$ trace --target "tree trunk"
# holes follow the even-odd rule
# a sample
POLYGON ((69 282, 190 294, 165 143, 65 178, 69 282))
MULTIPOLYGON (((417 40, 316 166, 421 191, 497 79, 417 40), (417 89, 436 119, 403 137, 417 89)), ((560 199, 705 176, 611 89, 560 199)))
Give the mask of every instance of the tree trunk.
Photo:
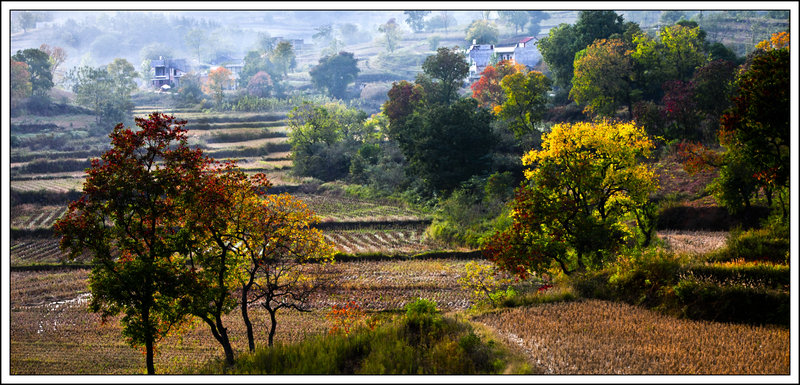
POLYGON ((251 321, 250 321, 247 307, 248 305, 248 296, 250 285, 244 285, 242 289, 241 308, 242 317, 244 322, 245 323, 249 349, 250 352, 254 352, 255 348, 253 328, 251 321))
POLYGON ((268 339, 268 346, 272 347, 277 324, 276 315, 277 309, 272 310, 274 309, 267 308, 268 311, 270 315, 271 322, 269 334, 268 339))
POLYGON ((155 375, 154 362, 154 346, 152 338, 148 337, 145 344, 146 346, 146 359, 147 375, 155 375))
POLYGON ((229 338, 227 334, 227 329, 222 326, 222 321, 220 317, 221 316, 217 316, 217 324, 219 329, 219 333, 221 337, 219 341, 223 347, 225 355, 227 365, 232 366, 234 363, 234 355, 232 347, 229 338))
POLYGON ((213 337, 220 343, 223 348, 225 356, 226 364, 230 366, 234 365, 234 356, 232 348, 227 333, 227 329, 223 327, 220 317, 216 316, 216 323, 209 318, 205 316, 201 318, 210 326, 213 337))
MULTIPOLYGON (((142 323, 144 327, 145 334, 144 336, 145 342, 146 364, 147 375, 155 375, 154 362, 154 339, 153 332, 149 315, 151 304, 150 300, 152 296, 142 301, 142 323)), ((149 288, 151 282, 147 282, 149 288)))

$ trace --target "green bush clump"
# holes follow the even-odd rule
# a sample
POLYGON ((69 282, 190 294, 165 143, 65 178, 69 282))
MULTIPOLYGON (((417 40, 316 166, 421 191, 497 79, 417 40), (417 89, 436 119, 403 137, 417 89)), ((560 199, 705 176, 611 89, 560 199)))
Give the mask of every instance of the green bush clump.
POLYGON ((790 284, 790 266, 781 264, 759 263, 731 263, 723 264, 715 263, 717 264, 695 266, 690 269, 692 275, 721 283, 732 282, 757 286, 761 286, 767 288, 780 289, 786 287, 790 284))
POLYGON ((790 246, 788 230, 785 226, 772 226, 760 229, 756 229, 740 232, 733 232, 727 243, 726 247, 715 252, 710 255, 709 259, 717 261, 731 261, 735 260, 754 261, 765 261, 779 263, 788 263, 788 259, 790 246))
POLYGON ((245 374, 500 374, 505 368, 506 354, 492 341, 484 342, 467 323, 443 316, 436 307, 435 302, 420 299, 407 305, 405 314, 392 322, 377 326, 374 330, 362 325, 349 334, 337 333, 312 337, 302 343, 290 345, 277 344, 271 348, 261 349, 252 354, 243 354, 233 367, 224 367, 221 363, 207 367, 200 371, 245 374))
POLYGON ((717 282, 700 279, 690 276, 682 279, 674 288, 674 292, 681 310, 681 315, 688 318, 709 320, 721 322, 742 322, 754 324, 774 324, 788 326, 790 317, 790 305, 788 292, 743 284, 737 284, 721 285, 717 282))
POLYGON ((614 298, 629 303, 654 307, 664 303, 670 293, 670 287, 676 283, 678 275, 684 271, 684 267, 687 262, 684 257, 659 250, 649 249, 641 251, 637 251, 619 257, 613 268, 614 272, 610 275, 608 281, 614 298))

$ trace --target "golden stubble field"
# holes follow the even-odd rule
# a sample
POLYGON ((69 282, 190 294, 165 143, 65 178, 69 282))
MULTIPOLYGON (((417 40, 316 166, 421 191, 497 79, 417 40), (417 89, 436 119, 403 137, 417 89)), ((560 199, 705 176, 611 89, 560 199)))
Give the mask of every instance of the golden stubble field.
MULTIPOLYGON (((144 355, 125 344, 117 318, 103 323, 99 316, 88 311, 88 269, 75 269, 42 272, 12 271, 10 278, 11 295, 10 374, 48 375, 53 374, 142 374, 144 370, 144 355)), ((277 343, 301 342, 306 336, 327 332, 331 327, 325 316, 332 306, 354 301, 366 312, 403 308, 406 303, 422 298, 436 301, 443 311, 465 310, 470 304, 467 292, 459 287, 457 280, 467 261, 455 260, 382 261, 338 262, 326 268, 337 278, 333 285, 315 296, 312 301, 312 311, 303 313, 286 310, 278 312, 277 343)), ((160 349, 156 357, 156 371, 162 374, 184 373, 189 369, 223 357, 223 352, 205 324, 197 320, 178 334, 168 337, 159 344, 160 349)), ((234 348, 241 353, 247 349, 245 329, 239 310, 235 309, 225 319, 234 348)), ((258 306, 253 306, 250 316, 254 323, 257 343, 265 343, 270 321, 267 312, 258 306)))
MULTIPOLYGON (((472 321, 486 326, 513 349, 526 353, 535 373, 580 375, 589 374, 780 375, 789 373, 789 329, 682 320, 630 305, 594 300, 573 301, 501 310, 473 317, 472 321)), ((143 374, 145 356, 125 344, 117 318, 101 323, 100 317, 87 311, 87 269, 43 272, 11 272, 11 374, 143 374)), ((333 285, 313 298, 312 312, 283 311, 279 313, 276 343, 298 343, 308 336, 327 332, 331 326, 325 316, 330 307, 354 301, 366 312, 402 309, 405 304, 418 298, 434 300, 444 312, 463 312, 472 304, 466 291, 456 281, 465 271, 466 260, 431 259, 340 262, 328 267, 336 279, 333 285)), ((157 373, 178 374, 222 357, 222 351, 205 324, 197 321, 181 332, 162 340, 156 360, 157 373)), ((244 327, 237 308, 225 318, 234 347, 239 353, 247 350, 244 327)), ((265 343, 269 325, 267 312, 256 306, 251 311, 258 343, 265 343)))
POLYGON ((547 374, 594 375, 607 374, 645 375, 788 375, 790 366, 790 347, 789 330, 785 328, 756 326, 677 319, 635 306, 596 300, 583 300, 574 302, 543 304, 535 307, 510 309, 477 317, 476 321, 486 324, 507 340, 523 349, 534 363, 547 374))

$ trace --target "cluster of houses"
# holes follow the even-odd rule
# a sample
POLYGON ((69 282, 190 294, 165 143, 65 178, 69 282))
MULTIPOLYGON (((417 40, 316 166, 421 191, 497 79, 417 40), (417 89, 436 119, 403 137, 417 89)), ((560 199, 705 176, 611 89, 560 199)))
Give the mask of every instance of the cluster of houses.
POLYGON ((469 63, 469 71, 468 80, 471 83, 479 79, 482 72, 488 65, 505 60, 512 60, 519 64, 523 64, 529 68, 535 67, 543 59, 535 44, 537 40, 534 36, 508 39, 494 44, 477 44, 475 39, 467 52, 469 63))
MULTIPOLYGON (((478 44, 474 41, 467 51, 469 66, 468 81, 471 83, 478 80, 482 71, 489 65, 504 60, 512 60, 529 68, 533 68, 540 63, 542 57, 535 44, 536 37, 522 37, 509 39, 493 44, 478 44)), ((150 82, 153 88, 165 90, 179 86, 181 77, 191 70, 189 64, 186 59, 166 59, 161 57, 157 60, 151 61, 151 66, 154 74, 150 82)), ((236 89, 238 77, 245 63, 240 59, 225 58, 223 66, 231 72, 233 78, 229 88, 236 89)), ((289 39, 297 51, 302 50, 304 46, 303 39, 289 39)), ((208 75, 201 73, 201 78, 208 75)), ((212 70, 220 66, 211 67, 212 70)))
MULTIPOLYGON (((172 59, 160 57, 158 60, 152 60, 150 64, 152 76, 150 80, 150 84, 153 88, 165 91, 180 86, 180 81, 182 77, 191 71, 191 67, 186 59, 172 59)), ((209 70, 213 70, 221 66, 229 70, 232 75, 232 80, 228 86, 229 89, 236 89, 237 81, 243 65, 243 60, 234 60, 222 65, 212 66, 209 70)), ((208 73, 200 73, 201 81, 206 81, 208 73)))
MULTIPOLYGON (((150 80, 150 84, 154 89, 167 90, 180 86, 180 78, 191 71, 192 67, 186 59, 174 59, 159 57, 159 60, 150 60, 151 72, 153 75, 150 80)), ((227 57, 218 57, 214 62, 219 64, 210 67, 208 71, 212 71, 219 67, 223 67, 229 70, 232 76, 232 80, 228 85, 226 89, 235 90, 237 86, 239 75, 244 65, 243 59, 227 57)), ((274 37, 273 42, 287 41, 291 43, 296 53, 309 48, 303 39, 285 39, 281 37, 274 37)), ((205 82, 209 72, 205 72, 200 74, 201 81, 205 82)))

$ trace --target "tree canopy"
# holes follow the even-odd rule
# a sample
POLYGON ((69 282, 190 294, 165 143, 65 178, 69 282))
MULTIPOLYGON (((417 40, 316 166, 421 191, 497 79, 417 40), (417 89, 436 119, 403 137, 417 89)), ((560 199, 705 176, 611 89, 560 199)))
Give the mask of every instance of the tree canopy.
POLYGON ((504 102, 495 109, 498 117, 507 121, 512 130, 518 138, 536 130, 536 124, 542 120, 547 106, 548 93, 551 89, 551 81, 539 71, 528 71, 527 73, 521 72, 512 73, 504 77, 500 83, 504 94, 504 102))
POLYGON ((324 57, 319 60, 319 64, 313 67, 309 72, 312 82, 316 88, 327 91, 331 96, 341 99, 345 99, 347 86, 351 83, 355 81, 357 75, 360 71, 353 53, 349 52, 341 52, 337 54, 324 57))
POLYGON ((425 28, 425 22, 424 17, 431 13, 431 11, 403 11, 406 16, 406 22, 412 29, 416 33, 422 32, 425 28))
POLYGON ((640 160, 649 157, 653 144, 642 129, 631 123, 612 123, 605 120, 592 123, 558 124, 543 138, 542 150, 531 150, 522 159, 523 163, 531 168, 525 171, 526 182, 518 188, 514 199, 510 205, 512 224, 507 230, 497 232, 486 245, 485 253, 503 269, 524 278, 532 272, 543 272, 554 265, 566 274, 597 268, 612 260, 615 252, 638 231, 636 224, 637 214, 647 207, 649 194, 658 187, 654 171, 640 160))
POLYGON ((31 48, 18 51, 11 59, 18 62, 23 62, 27 64, 33 94, 43 96, 54 86, 52 74, 52 66, 49 55, 40 49, 31 48))
POLYGON ((189 148, 183 121, 159 114, 151 114, 148 119, 137 118, 138 131, 117 124, 111 134, 112 148, 99 159, 92 160, 80 199, 70 204, 68 211, 53 227, 61 238, 61 247, 69 252, 70 258, 78 258, 85 250, 92 255, 92 271, 88 282, 92 295, 89 308, 106 318, 122 313, 123 333, 131 346, 145 346, 147 373, 155 374, 153 358, 156 343, 186 319, 186 314, 181 308, 186 280, 185 260, 177 256, 186 254, 190 234, 184 231, 184 216, 201 187, 198 183, 206 163, 199 151, 189 148))

